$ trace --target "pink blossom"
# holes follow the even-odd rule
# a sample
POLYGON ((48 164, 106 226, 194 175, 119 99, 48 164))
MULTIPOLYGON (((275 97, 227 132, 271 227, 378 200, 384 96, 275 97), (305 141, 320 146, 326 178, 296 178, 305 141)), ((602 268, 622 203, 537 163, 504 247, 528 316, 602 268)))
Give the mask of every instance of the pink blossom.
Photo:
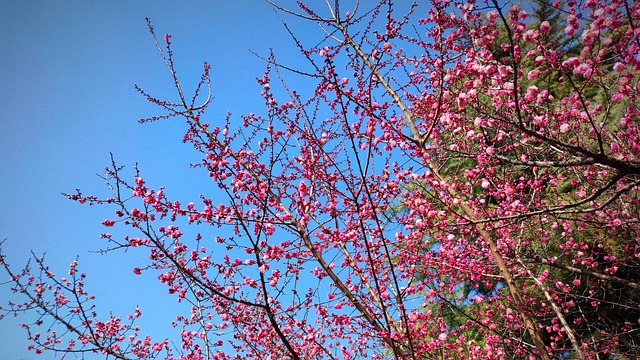
POLYGON ((624 99, 624 95, 623 94, 619 92, 615 92, 611 97, 611 100, 614 102, 619 102, 623 100, 624 99))
POLYGON ((575 31, 575 30, 572 25, 567 25, 565 28, 565 34, 568 36, 573 36, 575 31))
POLYGON ((538 69, 532 69, 534 70, 530 70, 527 75, 528 80, 533 81, 531 80, 535 80, 541 73, 538 69))
POLYGON ((524 42, 525 41, 529 41, 527 42, 534 41, 532 40, 536 37, 536 33, 535 30, 531 29, 528 29, 523 35, 524 42))
POLYGON ((498 17, 498 12, 494 10, 487 12, 486 16, 488 20, 492 22, 496 20, 498 17))
POLYGON ((580 60, 576 57, 571 57, 564 61, 563 60, 562 66, 566 68, 574 68, 580 65, 580 60))
POLYGON ((500 65, 498 68, 498 72, 499 72, 501 76, 505 77, 509 75, 512 71, 511 67, 504 65, 500 65))
POLYGON ((546 34, 548 33, 550 29, 550 25, 549 21, 548 21, 544 20, 546 21, 541 22, 540 27, 541 28, 539 28, 542 33, 546 34))

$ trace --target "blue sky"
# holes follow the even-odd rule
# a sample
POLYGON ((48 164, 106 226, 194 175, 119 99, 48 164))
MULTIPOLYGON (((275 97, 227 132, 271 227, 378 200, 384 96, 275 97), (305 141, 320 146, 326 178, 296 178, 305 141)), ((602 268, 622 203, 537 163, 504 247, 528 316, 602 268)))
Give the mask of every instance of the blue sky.
MULTIPOLYGON (((162 113, 134 91, 134 84, 138 84, 152 94, 164 97, 173 95, 171 81, 146 28, 145 17, 151 17, 158 34, 172 33, 178 71, 187 89, 199 75, 204 60, 211 64, 215 100, 208 114, 212 118, 230 111, 237 115, 262 110, 259 86, 253 80, 263 74, 264 62, 251 54, 250 50, 266 56, 271 46, 279 57, 292 64, 300 60, 291 40, 270 6, 261 0, 231 1, 3 1, 0 8, 0 239, 6 239, 2 250, 15 269, 24 264, 32 250, 37 254, 45 253, 53 271, 63 273, 78 254, 80 270, 89 273, 87 289, 96 296, 102 309, 113 309, 115 314, 125 315, 141 304, 144 323, 159 340, 166 325, 172 318, 171 309, 175 302, 153 278, 136 276, 132 272, 136 255, 122 254, 99 255, 90 251, 100 248, 101 221, 113 214, 113 208, 81 206, 59 195, 80 188, 87 194, 107 195, 104 183, 98 176, 109 163, 109 152, 113 152, 118 163, 131 167, 137 161, 151 187, 165 186, 174 197, 187 199, 198 192, 190 191, 205 184, 188 165, 197 155, 190 146, 180 143, 184 127, 177 119, 141 125, 135 120, 162 113), (163 301, 149 301, 164 296, 163 301)), ((0 357, 4 359, 60 358, 52 354, 38 356, 26 350, 25 334, 17 325, 21 320, 7 319, 0 321, 0 357)), ((4 304, 9 295, 7 287, 1 286, 0 301, 4 304)))

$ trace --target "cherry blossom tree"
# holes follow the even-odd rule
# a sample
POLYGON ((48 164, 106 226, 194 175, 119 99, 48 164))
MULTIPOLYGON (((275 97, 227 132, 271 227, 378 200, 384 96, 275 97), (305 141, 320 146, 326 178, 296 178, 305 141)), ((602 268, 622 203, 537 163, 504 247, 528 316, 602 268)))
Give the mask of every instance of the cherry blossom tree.
POLYGON ((176 100, 159 99, 140 87, 138 92, 165 112, 142 122, 179 118, 188 126, 182 139, 202 155, 198 164, 218 188, 215 197, 204 195, 186 204, 171 198, 170 189, 151 189, 136 166, 131 172, 113 160, 104 177, 113 196, 100 198, 77 191, 66 196, 83 204, 99 204, 116 211, 101 225, 128 229, 130 234, 120 239, 105 232, 105 251, 140 251, 148 253, 148 261, 131 265, 133 273, 158 279, 180 302, 172 327, 180 329, 180 346, 149 338, 135 325, 141 309, 123 317, 103 317, 93 309, 93 297, 84 291, 85 277, 74 261, 66 277, 56 277, 40 256, 20 272, 10 267, 5 256, 0 258, 16 292, 27 300, 11 302, 2 308, 6 315, 32 311, 41 315, 37 322, 23 325, 35 352, 57 351, 64 354, 96 352, 118 359, 152 358, 217 359, 246 358, 292 359, 571 358, 637 358, 640 354, 640 160, 639 156, 640 2, 627 0, 518 3, 432 0, 429 4, 355 3, 300 4, 296 9, 274 3, 307 65, 293 68, 273 54, 265 58, 267 71, 257 80, 265 106, 241 117, 212 118, 205 112, 212 99, 207 63, 192 95, 187 95, 176 73, 169 34, 158 38, 150 22, 148 26, 176 88, 176 100), (307 44, 288 24, 292 19, 317 23, 319 40, 307 44), (314 83, 310 91, 293 89, 296 84, 314 83))

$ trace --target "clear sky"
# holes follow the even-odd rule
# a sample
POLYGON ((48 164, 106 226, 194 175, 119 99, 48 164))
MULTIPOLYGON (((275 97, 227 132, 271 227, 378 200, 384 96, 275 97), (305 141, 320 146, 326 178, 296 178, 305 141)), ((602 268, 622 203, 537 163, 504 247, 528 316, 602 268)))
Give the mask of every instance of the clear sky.
MULTIPOLYGON (((172 317, 171 308, 176 302, 154 278, 133 275, 134 254, 100 255, 89 251, 101 248, 101 221, 113 214, 113 208, 81 206, 59 195, 80 188, 87 194, 106 195, 106 188, 98 175, 109 162, 110 151, 119 163, 131 167, 136 161, 152 187, 165 186, 174 197, 187 199, 195 193, 190 190, 205 184, 188 165, 197 155, 190 146, 180 143, 184 125, 176 120, 140 125, 135 120, 162 113, 134 91, 134 83, 161 97, 173 95, 171 81, 146 28, 145 17, 151 17, 158 34, 172 33, 177 66, 186 88, 198 78, 203 60, 211 63, 215 100, 208 115, 213 118, 231 111, 238 115, 263 109, 255 78, 262 75, 265 63, 249 51, 266 55, 272 46, 281 60, 294 63, 300 60, 288 35, 270 6, 262 0, 155 1, 6 1, 0 2, 0 188, 0 239, 4 239, 3 252, 15 269, 24 264, 32 250, 39 255, 45 252, 53 272, 63 273, 78 254, 81 271, 89 273, 87 288, 99 299, 98 305, 119 315, 130 314, 138 303, 143 309, 143 325, 159 340, 172 317)), ((26 350, 26 333, 17 326, 21 320, 7 319, 0 321, 0 359, 51 359, 60 357, 52 354, 38 356, 26 350)), ((9 295, 7 287, 1 286, 0 302, 5 303, 9 295)))

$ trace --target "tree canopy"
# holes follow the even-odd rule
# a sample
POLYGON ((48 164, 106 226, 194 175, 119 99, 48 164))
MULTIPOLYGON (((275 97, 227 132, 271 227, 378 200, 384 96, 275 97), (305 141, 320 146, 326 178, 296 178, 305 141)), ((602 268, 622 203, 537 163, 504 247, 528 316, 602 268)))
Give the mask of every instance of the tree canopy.
POLYGON ((83 204, 99 204, 116 211, 102 226, 127 228, 130 234, 120 239, 105 232, 105 252, 134 251, 148 253, 148 261, 132 264, 133 273, 158 279, 179 302, 173 327, 182 328, 179 345, 145 336, 135 323, 139 309, 127 316, 97 314, 92 309, 93 297, 82 289, 91 276, 80 272, 75 261, 64 277, 55 276, 39 256, 24 270, 13 269, 4 255, 0 257, 17 297, 1 309, 5 315, 33 311, 43 315, 37 322, 23 325, 35 352, 96 353, 119 359, 158 358, 209 359, 255 358, 288 359, 574 358, 629 359, 640 357, 640 143, 639 139, 640 3, 636 1, 453 2, 437 0, 409 5, 384 0, 376 3, 300 3, 296 9, 274 3, 307 65, 292 68, 274 52, 266 59, 266 72, 257 78, 264 104, 240 117, 212 118, 205 112, 212 101, 208 64, 204 64, 201 80, 191 88, 179 81, 169 35, 157 36, 150 21, 149 29, 176 87, 175 99, 159 99, 142 86, 136 89, 165 112, 140 122, 182 119, 188 128, 181 138, 202 156, 194 166, 203 169, 217 189, 185 203, 171 198, 171 189, 151 189, 136 166, 132 171, 112 160, 104 179, 113 196, 101 198, 78 191, 65 196, 83 204), (319 40, 308 43, 286 24, 293 19, 317 23, 319 40))

